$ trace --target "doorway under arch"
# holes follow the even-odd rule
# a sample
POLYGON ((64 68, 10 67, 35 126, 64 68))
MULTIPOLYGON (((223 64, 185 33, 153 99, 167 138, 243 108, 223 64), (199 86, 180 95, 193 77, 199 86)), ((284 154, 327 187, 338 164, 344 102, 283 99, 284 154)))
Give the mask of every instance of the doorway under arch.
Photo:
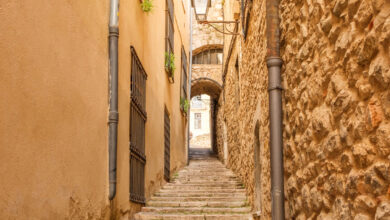
MULTIPOLYGON (((190 136, 196 132, 191 132, 191 129, 195 129, 195 126, 199 127, 199 124, 203 125, 202 124, 201 120, 203 115, 193 109, 193 98, 198 99, 200 96, 200 100, 204 99, 206 104, 208 105, 208 117, 203 117, 204 118, 208 118, 209 122, 210 149, 211 153, 217 153, 216 138, 216 117, 218 109, 218 102, 220 94, 222 90, 222 86, 216 81, 212 79, 205 77, 203 77, 192 80, 191 87, 191 108, 190 115, 190 136)), ((190 143, 190 158, 193 151, 190 143)), ((191 138, 190 141, 191 144, 191 138)))

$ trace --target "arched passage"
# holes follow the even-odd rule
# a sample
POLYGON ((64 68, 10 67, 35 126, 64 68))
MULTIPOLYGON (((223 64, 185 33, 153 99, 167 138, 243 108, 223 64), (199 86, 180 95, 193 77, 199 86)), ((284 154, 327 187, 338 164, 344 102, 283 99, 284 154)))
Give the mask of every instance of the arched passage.
POLYGON ((199 78, 192 80, 191 85, 191 98, 202 94, 206 94, 210 96, 212 98, 216 100, 218 100, 220 94, 222 90, 222 86, 216 81, 212 79, 204 77, 200 77, 202 78, 199 78))
MULTIPOLYGON (((217 152, 216 139, 216 116, 218 109, 218 101, 220 94, 222 90, 222 86, 216 81, 212 79, 206 77, 203 77, 192 80, 191 87, 191 98, 202 95, 208 95, 210 98, 210 138, 211 146, 212 150, 216 153, 217 152)), ((189 123, 193 123, 195 122, 191 122, 189 123)))

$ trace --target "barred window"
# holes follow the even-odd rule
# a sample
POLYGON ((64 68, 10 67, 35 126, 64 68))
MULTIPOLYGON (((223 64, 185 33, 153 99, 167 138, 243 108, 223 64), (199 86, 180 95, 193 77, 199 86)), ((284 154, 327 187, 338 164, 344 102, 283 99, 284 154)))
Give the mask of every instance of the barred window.
POLYGON ((187 57, 184 49, 182 46, 181 61, 181 73, 182 77, 181 82, 181 98, 186 99, 187 99, 187 87, 188 83, 187 66, 187 57))
POLYGON ((145 203, 145 165, 146 161, 145 150, 145 128, 146 118, 147 118, 145 105, 146 101, 146 83, 147 75, 133 47, 131 47, 131 85, 130 116, 130 163, 130 200, 137 203, 145 203))
POLYGON ((166 0, 166 45, 165 50, 167 54, 175 53, 174 52, 174 8, 173 1, 171 0, 166 0))

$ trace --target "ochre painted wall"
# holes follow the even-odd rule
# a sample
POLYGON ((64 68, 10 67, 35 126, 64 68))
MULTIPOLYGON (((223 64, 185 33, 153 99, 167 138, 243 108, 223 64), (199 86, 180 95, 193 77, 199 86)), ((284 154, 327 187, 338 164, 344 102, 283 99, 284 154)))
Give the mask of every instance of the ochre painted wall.
POLYGON ((164 109, 165 105, 170 114, 171 136, 171 176, 179 168, 186 164, 187 156, 186 137, 187 121, 180 109, 181 56, 181 49, 183 44, 188 58, 189 48, 189 33, 187 4, 183 5, 182 0, 174 0, 175 30, 174 40, 175 44, 175 60, 176 70, 174 76, 174 84, 169 84, 168 76, 164 69, 165 60, 165 1, 153 1, 154 8, 148 13, 142 11, 138 0, 136 1, 121 1, 119 19, 119 116, 118 151, 118 187, 117 196, 114 201, 116 214, 118 219, 125 219, 139 211, 142 206, 129 201, 129 180, 130 176, 129 165, 129 140, 130 100, 130 85, 131 57, 130 46, 134 47, 143 66, 148 76, 146 83, 146 109, 147 115, 145 152, 146 156, 145 175, 145 195, 147 200, 165 183, 164 176, 164 109))
POLYGON ((102 219, 109 214, 107 194, 108 186, 107 114, 108 108, 107 88, 108 84, 108 55, 107 51, 108 1, 103 1, 98 4, 92 0, 75 1, 23 0, 14 1, 0 0, 0 97, 0 219, 82 219, 90 216, 96 219, 102 219))

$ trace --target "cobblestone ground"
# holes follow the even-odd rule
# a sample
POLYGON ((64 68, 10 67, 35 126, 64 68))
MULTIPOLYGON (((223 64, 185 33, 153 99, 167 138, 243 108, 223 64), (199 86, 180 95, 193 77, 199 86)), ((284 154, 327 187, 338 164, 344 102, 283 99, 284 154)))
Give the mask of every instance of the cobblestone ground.
POLYGON ((232 172, 226 168, 217 158, 212 155, 208 149, 191 149, 191 158, 189 166, 185 167, 172 177, 172 181, 168 183, 147 202, 146 207, 142 207, 142 212, 135 214, 135 220, 166 219, 170 219, 174 220, 179 219, 197 220, 212 219, 224 219, 228 220, 237 219, 247 220, 252 218, 243 185, 232 172))

